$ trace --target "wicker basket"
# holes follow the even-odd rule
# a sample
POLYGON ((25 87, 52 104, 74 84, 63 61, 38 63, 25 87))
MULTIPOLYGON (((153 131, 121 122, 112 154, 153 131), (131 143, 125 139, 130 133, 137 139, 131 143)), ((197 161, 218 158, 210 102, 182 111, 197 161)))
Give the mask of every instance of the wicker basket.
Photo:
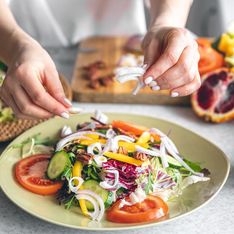
MULTIPOLYGON (((3 123, 0 123, 0 142, 3 142, 11 140, 26 130, 38 124, 39 123, 45 121, 43 120, 32 120, 20 119, 16 119, 16 120, 3 123)), ((70 100, 72 100, 72 91, 66 79, 63 75, 60 75, 60 79, 63 86, 66 97, 70 100)))

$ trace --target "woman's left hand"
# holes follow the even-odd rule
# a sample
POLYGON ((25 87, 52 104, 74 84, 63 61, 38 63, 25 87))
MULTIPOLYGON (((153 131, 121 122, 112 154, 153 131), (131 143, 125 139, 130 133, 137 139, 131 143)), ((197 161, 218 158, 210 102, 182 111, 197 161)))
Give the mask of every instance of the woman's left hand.
POLYGON ((198 70, 199 53, 197 43, 191 36, 188 30, 183 28, 165 27, 156 27, 148 32, 144 38, 143 45, 145 60, 144 62, 147 66, 147 70, 144 76, 144 82, 154 90, 170 90, 171 95, 172 97, 189 95, 198 89, 201 84, 200 76, 198 70))

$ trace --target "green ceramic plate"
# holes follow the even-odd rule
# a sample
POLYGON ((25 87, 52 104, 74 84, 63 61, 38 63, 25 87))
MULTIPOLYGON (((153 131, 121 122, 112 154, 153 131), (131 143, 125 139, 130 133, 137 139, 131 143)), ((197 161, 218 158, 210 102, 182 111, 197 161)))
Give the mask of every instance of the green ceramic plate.
MULTIPOLYGON (((14 177, 13 170, 15 164, 20 158, 20 154, 19 150, 5 150, 2 155, 0 161, 0 184, 3 191, 13 202, 24 210, 33 215, 46 221, 63 226, 74 228, 90 230, 110 230, 131 229, 156 225, 174 220, 179 217, 186 215, 208 203, 220 190, 224 184, 228 176, 230 165, 228 159, 222 151, 210 142, 189 130, 175 124, 162 120, 144 116, 125 114, 107 114, 112 119, 119 119, 133 122, 150 127, 156 127, 165 132, 171 131, 171 136, 180 150, 182 155, 186 155, 188 159, 202 163, 202 166, 208 168, 211 173, 211 180, 208 182, 199 183, 191 186, 184 191, 183 195, 178 198, 173 202, 169 203, 170 214, 168 219, 158 222, 131 224, 120 224, 108 222, 104 219, 99 223, 91 221, 87 218, 81 215, 79 209, 66 210, 56 202, 56 198, 49 196, 42 196, 31 193, 21 187, 16 181, 14 177)), ((89 120, 89 114, 83 114, 81 115, 73 116, 68 120, 58 118, 52 119, 32 128, 14 140, 11 145, 19 143, 31 136, 40 132, 42 137, 55 137, 58 133, 59 129, 66 124, 71 126, 75 129, 77 123, 89 120)))

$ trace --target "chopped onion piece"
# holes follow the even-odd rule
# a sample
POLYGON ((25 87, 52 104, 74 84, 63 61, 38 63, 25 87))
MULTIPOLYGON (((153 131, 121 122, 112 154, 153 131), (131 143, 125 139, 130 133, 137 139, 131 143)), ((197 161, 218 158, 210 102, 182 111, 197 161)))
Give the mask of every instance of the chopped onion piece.
POLYGON ((94 122, 90 122, 88 125, 78 130, 78 132, 91 129, 91 130, 95 130, 96 126, 96 123, 94 122))
POLYGON ((95 142, 97 143, 94 143, 88 146, 87 149, 87 153, 94 155, 100 155, 102 152, 102 147, 100 142, 95 142), (98 150, 98 154, 95 154, 94 150, 97 149, 98 150))
POLYGON ((76 196, 77 200, 80 200, 81 199, 89 201, 93 206, 94 207, 94 211, 92 212, 87 212, 88 214, 92 219, 93 220, 98 220, 99 222, 98 218, 100 215, 99 205, 98 204, 96 200, 95 202, 95 199, 89 195, 85 194, 80 194, 79 192, 76 196))
POLYGON ((90 131, 80 131, 75 133, 74 133, 62 139, 57 143, 56 150, 57 151, 61 150, 64 146, 65 145, 70 141, 77 139, 86 139, 90 140, 91 139, 85 136, 82 135, 91 134, 95 134, 100 136, 104 138, 106 138, 106 135, 101 133, 90 131))
POLYGON ((137 151, 143 153, 147 154, 151 156, 158 157, 160 157, 160 152, 155 151, 157 150, 152 150, 146 149, 138 145, 135 146, 135 147, 137 151))
POLYGON ((167 140, 169 144, 178 155, 179 152, 177 148, 173 142, 168 136, 158 129, 154 128, 152 128, 151 127, 150 132, 152 132, 160 136, 161 137, 165 137, 167 140))
POLYGON ((62 128, 62 129, 60 134, 62 138, 63 138, 71 134, 72 134, 72 130, 71 127, 70 127, 66 125, 62 128))
POLYGON ((104 156, 95 156, 94 159, 95 163, 96 161, 97 166, 102 167, 102 164, 105 162, 107 162, 107 158, 104 156))
POLYGON ((106 133, 106 137, 108 138, 112 138, 116 136, 116 132, 112 129, 108 129, 106 133))
POLYGON ((113 142, 113 138, 109 138, 106 143, 103 149, 102 154, 111 150, 111 147, 113 142))
POLYGON ((108 122, 108 117, 103 113, 99 110, 96 110, 95 113, 95 118, 99 121, 105 124, 109 123, 108 122))
POLYGON ((115 71, 115 75, 117 76, 121 76, 131 74, 138 74, 143 75, 145 73, 145 69, 144 67, 136 66, 134 67, 118 67, 115 71))
POLYGON ((132 92, 133 95, 136 95, 140 90, 141 89, 146 85, 139 79, 139 81, 137 85, 133 91, 132 92))
POLYGON ((129 195, 130 201, 131 202, 129 202, 124 199, 122 199, 120 203, 119 208, 121 208, 126 205, 129 206, 131 206, 137 203, 139 203, 145 200, 147 196, 146 195, 145 191, 140 187, 137 187, 136 190, 129 195))
POLYGON ((98 221, 100 221, 102 218, 104 214, 105 210, 105 208, 104 203, 102 199, 99 195, 95 193, 90 190, 79 190, 78 193, 78 195, 83 194, 81 195, 87 194, 85 195, 89 195, 97 200, 99 207, 99 213, 96 219, 98 221))
POLYGON ((71 192, 76 193, 77 193, 80 187, 84 181, 81 177, 72 177, 69 181, 69 187, 71 191, 71 192), (73 182, 76 181, 79 183, 77 185, 73 185, 73 182))
POLYGON ((118 68, 116 71, 116 80, 121 83, 124 83, 131 80, 136 80, 137 82, 137 84, 135 88, 132 92, 135 96, 137 94, 140 89, 144 87, 144 84, 141 78, 144 74, 146 70, 145 69, 144 67, 121 67, 123 68, 118 68))
POLYGON ((116 78, 119 83, 124 83, 130 80, 134 80, 139 81, 138 74, 131 74, 133 75, 128 75, 120 76, 116 78))
POLYGON ((122 140, 123 141, 130 142, 134 142, 134 139, 128 136, 124 135, 117 135, 119 136, 115 136, 112 140, 110 144, 111 144, 111 151, 113 152, 117 152, 117 151, 119 147, 118 142, 122 140))
POLYGON ((132 206, 133 204, 132 203, 127 201, 124 199, 122 199, 119 205, 119 207, 120 209, 126 205, 127 206, 132 206))
POLYGON ((169 166, 167 159, 166 151, 165 146, 163 140, 160 145, 160 155, 163 167, 166 168, 169 166))
POLYGON ((100 182, 100 186, 105 189, 109 190, 110 189, 115 189, 117 187, 119 180, 119 174, 118 170, 105 170, 106 172, 114 174, 115 178, 114 179, 114 183, 112 185, 107 182, 108 181, 104 181, 100 182))

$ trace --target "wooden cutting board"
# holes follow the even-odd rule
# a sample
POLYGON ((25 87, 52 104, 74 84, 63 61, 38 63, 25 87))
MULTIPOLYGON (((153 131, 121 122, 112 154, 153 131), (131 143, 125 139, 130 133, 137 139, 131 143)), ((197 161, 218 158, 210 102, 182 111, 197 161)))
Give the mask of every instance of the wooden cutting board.
POLYGON ((113 71, 116 67, 116 65, 123 54, 126 53, 123 49, 123 45, 124 45, 127 39, 126 37, 91 37, 81 42, 79 49, 82 52, 78 53, 74 69, 72 81, 73 99, 79 102, 87 102, 110 103, 154 104, 182 105, 189 105, 189 97, 182 97, 172 98, 169 96, 167 91, 153 91, 147 87, 143 89, 135 96, 131 94, 132 91, 137 83, 131 81, 124 84, 121 84, 115 81, 113 84, 107 87, 101 87, 96 90, 89 87, 89 83, 84 77, 83 72, 81 68, 99 60, 104 61, 107 65, 109 67, 108 71, 113 71))

